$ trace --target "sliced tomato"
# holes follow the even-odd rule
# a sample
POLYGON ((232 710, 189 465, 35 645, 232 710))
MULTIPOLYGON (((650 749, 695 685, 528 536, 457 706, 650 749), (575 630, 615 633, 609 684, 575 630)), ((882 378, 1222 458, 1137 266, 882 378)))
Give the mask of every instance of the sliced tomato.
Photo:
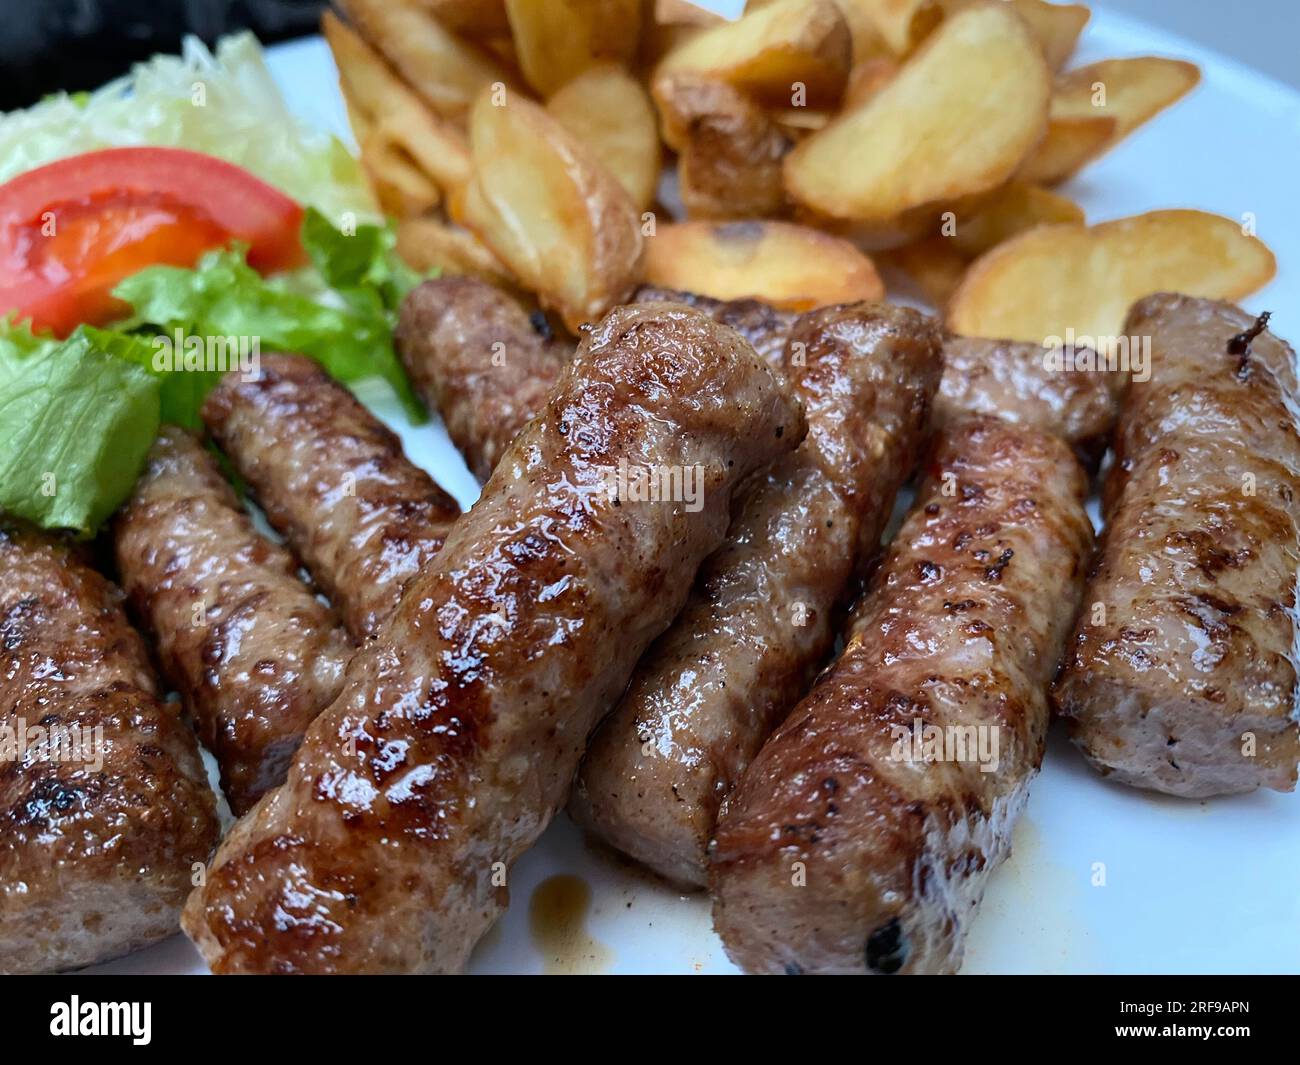
POLYGON ((80 323, 101 324, 123 314, 126 308, 110 294, 121 279, 155 263, 192 267, 205 251, 237 241, 247 244, 249 265, 265 273, 296 267, 306 261, 299 235, 303 212, 301 205, 241 168, 214 157, 182 149, 146 147, 101 150, 61 160, 22 174, 0 187, 0 313, 32 320, 33 328, 65 336, 80 323))

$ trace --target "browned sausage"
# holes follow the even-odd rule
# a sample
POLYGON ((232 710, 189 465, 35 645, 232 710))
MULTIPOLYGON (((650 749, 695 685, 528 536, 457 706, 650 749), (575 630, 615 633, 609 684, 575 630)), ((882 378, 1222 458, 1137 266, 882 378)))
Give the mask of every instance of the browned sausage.
POLYGON ((802 446, 748 485, 723 547, 706 561, 683 613, 640 662, 626 694, 598 731, 586 756, 569 808, 575 819, 609 843, 674 881, 696 886, 706 883, 706 850, 720 803, 774 727, 804 693, 832 647, 838 622, 837 607, 854 577, 876 553, 897 492, 915 465, 926 431, 928 408, 941 372, 939 328, 918 312, 883 304, 856 304, 810 312, 793 324, 784 372, 805 403, 810 430, 802 446))
POLYGON ((271 524, 285 537, 338 610, 350 632, 359 639, 373 635, 396 604, 407 582, 440 548, 459 511, 457 504, 421 469, 406 459, 399 439, 313 361, 297 355, 270 355, 262 359, 260 376, 245 381, 239 373, 227 374, 204 402, 203 419, 265 511, 271 524))
POLYGON ((793 312, 777 309, 756 299, 720 300, 683 291, 644 285, 634 295, 635 302, 672 302, 685 304, 710 315, 717 321, 733 328, 749 341, 759 355, 772 367, 779 368, 783 366, 786 341, 798 315, 793 312))
POLYGON ((746 971, 829 973, 948 972, 959 966, 968 925, 989 876, 1008 853, 1010 833, 1042 756, 1048 721, 1047 691, 1081 590, 1091 531, 1084 509, 1085 479, 1069 448, 1057 438, 989 419, 953 426, 940 440, 926 483, 851 623, 844 653, 768 741, 721 809, 711 856, 714 922, 730 957, 746 971))
MULTIPOLYGON (((529 315, 513 297, 484 281, 466 278, 446 278, 424 283, 409 294, 403 304, 397 337, 402 359, 415 388, 430 407, 439 410, 450 437, 472 471, 484 481, 515 436, 540 409, 572 352, 572 345, 554 336, 543 315, 529 315)), ((677 302, 693 307, 738 331, 772 367, 780 366, 786 338, 796 316, 753 300, 721 301, 677 291, 644 286, 636 292, 635 302, 677 302)))
POLYGON ((1110 369, 1088 348, 1063 356, 1064 367, 1046 358, 1045 348, 1039 344, 948 335, 944 344, 945 368, 935 405, 936 428, 971 415, 987 414, 1058 435, 1073 445, 1090 466, 1099 461, 1117 414, 1129 375, 1110 369))
POLYGON ((306 727, 337 696, 353 646, 333 614, 298 577, 298 564, 288 551, 259 534, 209 453, 185 430, 164 425, 133 496, 115 520, 114 541, 118 568, 135 614, 151 634, 165 679, 179 692, 200 736, 220 766, 223 789, 235 813, 246 811, 264 791, 280 783, 306 727))
POLYGON ((510 447, 476 505, 455 525, 442 552, 419 573, 380 634, 351 661, 343 694, 312 726, 282 787, 267 796, 228 836, 206 881, 188 903, 183 926, 216 972, 458 971, 506 902, 505 878, 512 862, 535 841, 565 797, 591 729, 622 690, 638 657, 681 607, 697 566, 725 536, 731 492, 741 479, 798 443, 804 431, 801 411, 739 335, 684 307, 652 305, 618 308, 587 334, 543 412, 510 447), (700 492, 662 492, 667 475, 684 488, 689 474, 700 492))
POLYGON ((541 408, 572 351, 572 345, 554 337, 543 314, 530 316, 513 297, 484 281, 457 276, 427 281, 411 291, 403 302, 395 340, 412 384, 428 405, 440 412, 451 439, 477 477, 486 481, 514 437, 541 408))
POLYGON ((0 529, 0 839, 0 973, 44 972, 76 967, 123 954, 173 934, 197 865, 207 860, 218 836, 215 802, 193 736, 172 705, 163 702, 142 641, 121 612, 121 594, 57 537, 7 522, 0 529))
POLYGON ((1143 299, 1130 310, 1125 335, 1151 338, 1151 377, 1131 387, 1115 438, 1116 462, 1106 484, 1106 530, 1055 697, 1059 712, 1070 720, 1073 739, 1097 769, 1123 783, 1192 798, 1295 786, 1300 749, 1297 717, 1295 587, 1300 555, 1300 436, 1297 432, 1294 352, 1267 330, 1251 338, 1252 316, 1229 304, 1167 294, 1143 299))

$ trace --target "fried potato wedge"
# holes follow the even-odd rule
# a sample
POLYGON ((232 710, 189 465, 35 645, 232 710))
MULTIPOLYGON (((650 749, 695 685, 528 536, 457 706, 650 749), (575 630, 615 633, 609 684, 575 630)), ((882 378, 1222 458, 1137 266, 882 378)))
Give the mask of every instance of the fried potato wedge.
POLYGON ((795 200, 825 216, 881 223, 933 202, 950 201, 991 190, 1008 179, 1046 130, 1051 78, 1041 51, 1020 17, 1000 0, 986 0, 961 11, 943 23, 891 80, 857 107, 844 112, 825 129, 807 138, 787 157, 784 170, 787 190, 795 200))
POLYGON ((529 84, 543 97, 548 97, 589 67, 606 60, 629 64, 637 53, 643 9, 642 0, 506 0, 506 7, 521 70, 529 84))
POLYGON ((849 0, 873 22, 880 37, 895 56, 906 56, 913 52, 944 18, 944 4, 939 0, 849 0))
POLYGON ((694 221, 661 227, 647 242, 646 281, 651 285, 688 291, 721 299, 755 298, 780 308, 801 311, 828 304, 883 298, 884 286, 871 260, 849 242, 811 228, 775 221, 715 223, 694 221))
POLYGON ((1000 189, 964 219, 959 213, 951 240, 955 249, 968 259, 974 259, 1014 236, 1040 225, 1064 223, 1082 223, 1085 219, 1084 209, 1074 201, 1060 194, 1035 186, 1013 181, 1000 189))
POLYGON ((383 213, 400 219, 423 214, 441 203, 441 190, 416 164, 387 122, 382 121, 370 129, 360 140, 360 162, 383 213))
POLYGON ((701 32, 671 51, 655 69, 654 79, 681 73, 708 74, 732 84, 770 107, 788 107, 793 105, 817 107, 836 103, 842 92, 851 62, 852 44, 849 28, 833 0, 774 0, 739 19, 701 32), (796 99, 798 87, 803 86, 803 93, 796 99))
POLYGON ((431 217, 414 217, 399 221, 396 227, 396 251, 414 269, 423 272, 438 269, 443 275, 472 276, 506 288, 513 285, 513 279, 499 259, 471 232, 431 217))
POLYGON ((656 93, 666 135, 670 132, 678 152, 678 190, 685 209, 691 218, 735 218, 760 217, 783 213, 786 203, 781 163, 793 143, 767 113, 733 85, 709 76, 685 72, 657 78, 656 93))
POLYGON ((471 104, 483 86, 510 80, 505 69, 488 54, 454 35, 426 10, 419 0, 341 0, 340 6, 360 35, 377 49, 425 102, 441 117, 463 127, 471 104))
POLYGON ((643 85, 615 63, 603 63, 583 71, 552 96, 546 104, 547 111, 581 141, 587 145, 624 185, 638 209, 646 210, 654 200, 662 162, 657 119, 653 105, 643 85))
MULTIPOLYGON (((467 139, 457 127, 433 114, 372 47, 328 11, 322 18, 322 29, 338 68, 341 88, 360 144, 364 145, 379 126, 383 125, 383 139, 372 148, 370 162, 382 171, 383 161, 401 157, 393 153, 400 152, 440 189, 454 216, 472 170, 467 139), (360 130, 354 124, 360 119, 364 123, 360 130)), ((409 187, 409 173, 397 182, 409 187)))
POLYGON ((1021 176, 1028 180, 1052 185, 1066 179, 1080 168, 1104 154, 1137 128, 1190 92, 1199 83, 1200 71, 1193 63, 1158 57, 1104 60, 1069 72, 1057 80, 1053 93, 1047 138, 1022 166, 1021 176), (1104 138, 1096 131, 1101 128, 1108 130, 1104 138))
POLYGON ((723 17, 688 0, 649 0, 649 12, 643 23, 640 50, 640 60, 645 69, 651 70, 671 51, 704 30, 725 23, 723 17))
POLYGON ((528 290, 535 292, 543 306, 556 310, 572 332, 626 300, 641 278, 644 252, 639 213, 623 185, 593 153, 539 105, 513 92, 504 106, 495 106, 490 90, 479 97, 470 115, 470 138, 474 172, 465 197, 464 222, 487 245, 528 290))
POLYGON ((974 263, 948 305, 947 322, 952 331, 966 335, 1007 338, 1042 343, 1047 337, 1064 337, 1071 328, 1077 337, 1100 338, 1119 336, 1130 304, 1160 290, 1235 301, 1255 291, 1275 275, 1275 257, 1261 241, 1244 233, 1242 225, 1231 219, 1192 210, 1166 210, 1130 217, 1093 226, 1067 224, 1038 227, 996 247, 974 263))
POLYGON ((1092 15, 1090 9, 1084 5, 1054 3, 1047 0, 1010 0, 1039 42, 1049 67, 1055 72, 1062 69, 1073 53, 1079 38, 1092 15))
MULTIPOLYGON (((1039 43, 1049 67, 1055 72, 1061 69, 1072 55, 1078 40, 1091 15, 1090 10, 1082 4, 1057 3, 1046 0, 1001 0, 1012 6, 1023 19, 1039 43)), ((977 0, 941 0, 946 11, 950 16, 977 0)))
POLYGON ((965 276, 970 260, 955 248, 951 239, 940 237, 933 237, 884 252, 884 261, 902 271, 913 281, 923 297, 937 310, 943 310, 965 276))
POLYGON ((843 96, 842 105, 845 110, 856 108, 864 105, 896 76, 901 68, 899 61, 891 56, 875 56, 855 64, 850 73, 843 96))
POLYGON ((1047 190, 1017 182, 1011 182, 991 194, 977 198, 966 205, 957 205, 940 215, 938 233, 891 251, 886 260, 908 274, 931 303, 941 309, 961 282, 970 263, 992 248, 1020 233, 1040 225, 1084 221, 1084 210, 1072 200, 1047 190))
POLYGON ((1025 182, 1048 186, 1061 183, 1077 172, 1090 161, 1102 155, 1114 140, 1117 123, 1113 117, 1098 115, 1076 118, 1050 119, 1047 133, 1017 171, 1017 178, 1025 182))
POLYGON ((509 35, 510 29, 504 0, 419 0, 421 6, 427 10, 440 24, 453 33, 475 40, 509 35))

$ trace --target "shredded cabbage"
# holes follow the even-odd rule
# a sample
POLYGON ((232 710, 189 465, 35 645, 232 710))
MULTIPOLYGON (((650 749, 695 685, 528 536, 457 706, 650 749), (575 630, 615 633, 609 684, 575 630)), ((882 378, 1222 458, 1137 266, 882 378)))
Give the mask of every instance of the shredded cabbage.
POLYGON ((157 56, 134 67, 131 73, 91 93, 56 94, 27 109, 0 115, 0 183, 41 164, 99 148, 144 145, 182 147, 211 154, 243 167, 305 205, 314 206, 336 223, 349 211, 362 221, 378 220, 378 213, 357 161, 337 138, 307 125, 290 111, 267 67, 261 47, 251 33, 242 33, 219 40, 214 55, 198 38, 186 38, 181 56, 157 56))

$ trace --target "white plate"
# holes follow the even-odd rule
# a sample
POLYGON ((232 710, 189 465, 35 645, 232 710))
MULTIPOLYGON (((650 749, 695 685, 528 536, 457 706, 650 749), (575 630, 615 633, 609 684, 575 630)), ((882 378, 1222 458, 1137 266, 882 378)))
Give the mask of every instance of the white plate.
MULTIPOLYGON (((1056 733, 1014 840, 1014 856, 994 875, 968 944, 966 973, 1300 972, 1300 796, 1269 793, 1205 802, 1175 801, 1104 783, 1056 733)), ((1240 219, 1250 213, 1280 262, 1278 278, 1248 306, 1273 310, 1279 334, 1300 342, 1300 229, 1293 216, 1300 164, 1300 94, 1190 43, 1125 18, 1096 11, 1076 61, 1152 53, 1190 59, 1202 66, 1204 82, 1191 96, 1136 134, 1066 189, 1098 221, 1157 208, 1192 206, 1240 219)), ((709 903, 703 896, 683 896, 587 847, 563 814, 512 872, 512 907, 474 954, 471 972, 714 973, 734 971, 711 929, 709 903), (589 907, 575 906, 572 891, 558 891, 560 919, 530 920, 534 892, 542 882, 559 875, 579 878, 590 889, 589 907)), ((347 136, 347 126, 328 51, 318 38, 271 49, 271 66, 288 99, 305 117, 347 136)), ((394 405, 379 403, 376 409, 400 431, 409 452, 467 507, 478 489, 440 427, 410 429, 394 405)), ((204 971, 186 940, 179 938, 95 970, 102 973, 204 971)))

